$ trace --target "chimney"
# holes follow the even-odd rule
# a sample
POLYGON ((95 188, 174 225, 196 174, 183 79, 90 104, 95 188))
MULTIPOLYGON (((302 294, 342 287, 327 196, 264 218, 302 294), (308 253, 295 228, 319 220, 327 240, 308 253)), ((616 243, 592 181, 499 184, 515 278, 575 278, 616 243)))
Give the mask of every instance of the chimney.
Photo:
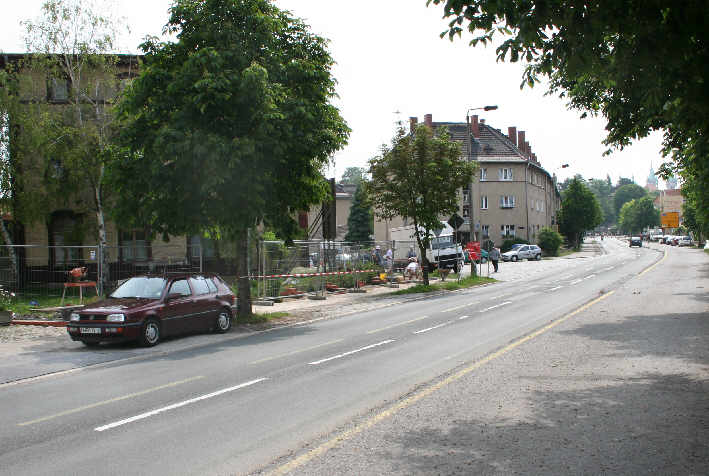
POLYGON ((514 145, 516 148, 517 144, 517 134, 516 127, 508 127, 508 136, 511 141, 514 145))
POLYGON ((523 153, 524 153, 525 132, 526 131, 518 131, 517 136, 518 134, 517 146, 519 150, 523 153))
POLYGON ((425 114, 424 117, 424 124, 428 127, 432 129, 433 127, 432 114, 425 114))
POLYGON ((418 122, 418 118, 416 117, 411 117, 409 118, 410 126, 410 131, 412 134, 415 130, 418 122))
POLYGON ((471 129, 473 137, 478 138, 480 137, 479 125, 478 116, 473 114, 472 119, 471 129))
POLYGON ((525 141, 524 144, 524 152, 526 157, 529 158, 530 150, 531 152, 530 146, 528 141, 525 141))
POLYGON ((528 142, 527 145, 527 151, 528 159, 532 160, 532 151, 531 146, 528 142))

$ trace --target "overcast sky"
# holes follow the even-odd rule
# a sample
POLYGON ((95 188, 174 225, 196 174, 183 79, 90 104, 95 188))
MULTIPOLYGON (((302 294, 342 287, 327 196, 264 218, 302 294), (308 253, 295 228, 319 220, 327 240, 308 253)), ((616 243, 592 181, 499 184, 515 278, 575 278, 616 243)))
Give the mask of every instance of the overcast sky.
MULTIPOLYGON (((561 179, 579 173, 586 178, 605 178, 608 173, 615 183, 619 177, 634 177, 637 184, 645 185, 651 165, 656 170, 663 161, 660 152, 661 134, 657 133, 612 156, 602 157, 605 121, 601 118, 579 119, 579 113, 567 110, 563 100, 545 95, 544 85, 520 90, 522 64, 496 63, 494 47, 468 47, 469 35, 453 42, 438 37, 446 26, 441 7, 426 7, 426 0, 275 0, 275 4, 301 18, 311 26, 313 32, 330 40, 330 52, 337 63, 333 70, 339 96, 335 102, 352 131, 348 145, 335 155, 335 166, 328 173, 339 178, 347 166, 365 167, 369 159, 377 154, 381 145, 390 141, 398 120, 408 123, 409 116, 417 116, 421 122, 424 114, 431 113, 434 121, 464 122, 467 109, 493 104, 500 106, 497 111, 477 112, 488 124, 506 133, 508 125, 526 131, 526 137, 543 166, 561 179), (559 168, 568 162, 569 168, 559 168)), ((145 35, 160 35, 171 0, 116 0, 117 11, 132 31, 121 38, 122 50, 138 53, 138 45, 145 35)), ((21 20, 37 18, 43 0, 3 1, 0 19, 0 52, 25 52, 21 20)))

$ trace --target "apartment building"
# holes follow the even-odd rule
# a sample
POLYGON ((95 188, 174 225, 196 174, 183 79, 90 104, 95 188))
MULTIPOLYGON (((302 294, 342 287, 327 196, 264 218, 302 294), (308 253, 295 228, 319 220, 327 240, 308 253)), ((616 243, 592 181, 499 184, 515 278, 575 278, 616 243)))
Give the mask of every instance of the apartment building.
MULTIPOLYGON (((557 188, 555 178, 542 167, 525 136, 525 131, 517 131, 516 127, 509 127, 507 135, 488 125, 477 116, 473 116, 468 123, 450 122, 434 122, 431 114, 425 114, 424 124, 434 129, 447 128, 453 140, 460 142, 462 156, 478 164, 477 176, 468 188, 460 191, 460 206, 458 214, 465 220, 459 231, 460 242, 492 240, 497 246, 506 239, 517 237, 536 243, 540 228, 556 226, 556 216, 561 204, 561 198, 557 188)), ((375 220, 375 236, 379 239, 389 239, 389 228, 407 224, 404 219, 398 217, 389 221, 375 220)), ((410 120, 411 130, 417 126, 418 119, 413 116, 410 120)))

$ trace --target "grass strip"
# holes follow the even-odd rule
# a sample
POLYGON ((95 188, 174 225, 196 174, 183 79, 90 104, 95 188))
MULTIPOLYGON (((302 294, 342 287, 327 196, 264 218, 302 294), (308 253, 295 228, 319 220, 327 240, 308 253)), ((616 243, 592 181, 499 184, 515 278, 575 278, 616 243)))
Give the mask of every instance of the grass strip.
POLYGON ((421 293, 425 293, 446 290, 450 291, 477 286, 480 285, 495 282, 496 280, 492 278, 475 276, 473 277, 468 276, 458 281, 453 278, 448 281, 426 285, 420 284, 394 292, 393 295, 397 295, 421 293))

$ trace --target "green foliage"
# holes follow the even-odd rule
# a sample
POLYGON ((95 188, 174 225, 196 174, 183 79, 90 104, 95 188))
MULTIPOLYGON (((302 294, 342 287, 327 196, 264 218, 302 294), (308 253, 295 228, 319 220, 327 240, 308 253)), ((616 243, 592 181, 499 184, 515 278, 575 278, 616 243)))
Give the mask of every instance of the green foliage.
POLYGON ((372 211, 365 194, 364 187, 359 183, 354 194, 347 223, 348 228, 348 232, 345 237, 345 241, 352 242, 366 242, 371 241, 370 235, 373 235, 372 211))
MULTIPOLYGON (((378 216, 387 219, 397 216, 408 218, 414 226, 415 234, 421 256, 425 256, 425 250, 429 247, 432 231, 441 227, 440 218, 458 211, 458 190, 469 184, 475 171, 475 164, 468 162, 461 156, 459 143, 450 139, 448 131, 444 128, 439 129, 436 135, 430 128, 420 124, 412 134, 408 134, 402 126, 397 130, 390 147, 384 146, 381 155, 370 160, 371 181, 366 183, 367 194, 378 216)), ((428 282, 428 267, 425 258, 423 264, 424 282, 428 282)))
POLYGON ((500 252, 502 253, 506 252, 510 250, 514 244, 529 244, 529 241, 525 239, 517 237, 514 238, 506 239, 505 239, 502 244, 500 248, 500 252))
POLYGON ((467 276, 459 281, 452 278, 453 275, 449 275, 449 280, 445 282, 430 284, 419 284, 391 293, 394 295, 402 295, 409 294, 426 293, 444 290, 453 291, 458 289, 462 289, 480 285, 495 282, 495 279, 491 278, 476 276, 467 276))
POLYGON ((576 249, 580 248, 581 239, 585 231, 591 230, 601 223, 602 215, 599 203, 595 196, 583 182, 577 179, 570 181, 568 188, 562 193, 562 204, 558 219, 560 230, 562 234, 566 237, 571 245, 576 249))
POLYGON ((619 213, 624 204, 632 200, 641 198, 646 195, 645 189, 635 184, 625 184, 616 189, 614 197, 614 203, 617 215, 619 213))
MULTIPOLYGON (((662 153, 673 158, 672 164, 660 171, 662 176, 679 175, 685 183, 692 180, 705 185, 709 182, 709 129, 706 113, 709 103, 709 50, 704 32, 709 30, 706 2, 698 1, 673 2, 669 1, 599 0, 593 2, 568 0, 427 0, 441 6, 450 23, 442 35, 454 39, 466 30, 473 34, 472 45, 489 43, 497 33, 505 39, 496 50, 499 60, 527 62, 522 84, 530 86, 548 81, 550 94, 557 94, 567 100, 571 108, 581 111, 583 115, 603 115, 607 121, 605 144, 620 149, 654 131, 662 130, 664 134, 662 153)), ((697 188, 695 205, 704 222, 709 221, 709 186, 697 188)))
POLYGON ((641 198, 635 199, 625 203, 620 210, 618 225, 621 231, 625 233, 639 234, 644 228, 658 226, 660 223, 660 212, 655 209, 652 198, 648 196, 641 198))
POLYGON ((341 183, 345 184, 358 185, 364 180, 366 180, 367 169, 363 167, 347 167, 343 173, 341 179, 341 183))
POLYGON ((587 183, 589 189, 593 192, 600 204, 603 215, 603 219, 602 224, 605 226, 612 226, 616 221, 616 212, 613 199, 613 188, 609 179, 598 179, 592 178, 587 183))
POLYGON ((559 248, 563 242, 563 237, 557 232, 551 228, 545 227, 540 230, 538 237, 538 244, 546 256, 556 256, 559 248))
MULTIPOLYGON (((142 44, 145 66, 126 92, 118 109, 125 152, 111 165, 111 182, 120 189, 121 199, 115 208, 115 217, 120 224, 141 223, 162 234, 191 234, 216 228, 227 238, 236 240, 239 276, 246 276, 246 230, 263 223, 288 241, 300 231, 294 216, 328 196, 328 186, 321 173, 332 154, 344 145, 350 131, 331 101, 335 95, 335 82, 331 74, 333 60, 326 48, 326 40, 311 33, 307 25, 265 0, 177 0, 170 10, 171 15, 165 30, 175 35, 177 42, 160 43, 155 37, 142 44)), ((245 278, 240 278, 240 313, 250 313, 249 289, 245 278)))

